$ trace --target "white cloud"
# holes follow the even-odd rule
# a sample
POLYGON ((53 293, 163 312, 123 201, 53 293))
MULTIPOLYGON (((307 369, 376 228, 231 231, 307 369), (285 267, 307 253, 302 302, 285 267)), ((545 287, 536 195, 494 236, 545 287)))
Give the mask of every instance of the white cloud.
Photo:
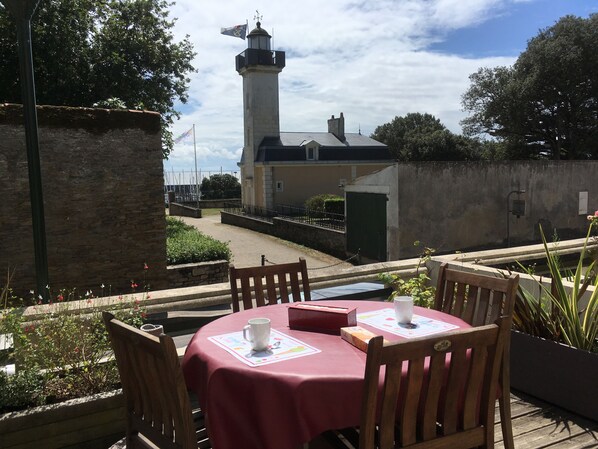
MULTIPOLYGON (((286 51, 286 67, 279 76, 280 90, 280 122, 282 131, 325 131, 327 118, 344 111, 347 132, 373 133, 375 127, 409 112, 432 113, 454 132, 460 132, 459 120, 464 117, 459 98, 469 85, 468 76, 482 66, 509 65, 515 58, 470 59, 427 51, 429 45, 443 38, 448 31, 479 24, 503 10, 512 0, 312 0, 271 2, 238 0, 198 2, 194 0, 179 0, 171 9, 171 17, 178 17, 174 31, 178 40, 188 33, 197 53, 194 64, 198 72, 191 75, 189 94, 190 102, 181 108, 182 118, 172 128, 176 136, 196 123, 198 165, 205 168, 235 170, 243 143, 242 80, 235 70, 235 56, 246 48, 248 42, 220 34, 220 28, 249 22, 249 29, 254 28, 255 7, 263 14, 262 26, 273 35, 274 49, 286 51)), ((166 167, 193 169, 193 143, 177 146, 166 167)))

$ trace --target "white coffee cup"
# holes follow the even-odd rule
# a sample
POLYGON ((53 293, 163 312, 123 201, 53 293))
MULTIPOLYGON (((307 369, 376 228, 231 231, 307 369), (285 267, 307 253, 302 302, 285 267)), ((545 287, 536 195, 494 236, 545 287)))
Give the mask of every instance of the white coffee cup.
POLYGON ((263 351, 269 347, 271 326, 270 319, 266 318, 255 318, 248 320, 248 324, 243 329, 243 336, 245 340, 251 342, 251 346, 254 351, 263 351))
POLYGON ((163 333, 163 326, 161 325, 156 325, 148 323, 147 324, 143 324, 140 329, 143 331, 158 337, 163 333))
POLYGON ((394 303, 395 315, 398 323, 403 324, 407 324, 411 322, 413 317, 413 310, 414 306, 413 297, 409 296, 399 296, 394 298, 394 303))

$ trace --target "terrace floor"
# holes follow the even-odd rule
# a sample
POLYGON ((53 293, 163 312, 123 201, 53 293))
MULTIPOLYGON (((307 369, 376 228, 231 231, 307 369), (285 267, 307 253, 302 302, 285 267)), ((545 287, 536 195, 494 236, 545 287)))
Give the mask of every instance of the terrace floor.
MULTIPOLYGON (((513 391, 511 395, 512 423, 515 449, 563 448, 568 449, 598 449, 598 423, 588 420, 526 395, 513 391)), ((504 449, 497 401, 495 435, 495 449, 504 449)), ((310 442, 309 449, 331 449, 335 448, 321 436, 310 442)))
MULTIPOLYGON (((511 397, 512 423, 515 448, 520 449, 552 448, 581 449, 598 448, 598 423, 586 419, 521 393, 512 392, 511 397)), ((499 410, 496 408, 496 449, 503 449, 499 410)))

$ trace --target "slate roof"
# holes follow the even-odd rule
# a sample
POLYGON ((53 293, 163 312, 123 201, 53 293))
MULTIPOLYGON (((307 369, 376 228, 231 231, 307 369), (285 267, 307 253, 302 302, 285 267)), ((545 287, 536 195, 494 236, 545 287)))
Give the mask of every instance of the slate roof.
POLYGON ((265 137, 259 147, 255 162, 270 162, 307 161, 305 147, 303 146, 311 141, 317 142, 320 146, 318 152, 318 161, 387 161, 393 159, 386 145, 368 137, 357 133, 345 133, 345 141, 340 141, 333 133, 319 132, 312 133, 300 132, 280 132, 280 138, 272 137, 265 137))

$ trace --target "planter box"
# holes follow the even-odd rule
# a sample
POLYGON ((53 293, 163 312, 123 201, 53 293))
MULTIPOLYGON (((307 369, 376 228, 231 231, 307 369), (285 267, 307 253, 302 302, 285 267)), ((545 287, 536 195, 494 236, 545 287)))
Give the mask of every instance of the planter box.
POLYGON ((59 448, 66 448, 105 449, 120 439, 125 435, 126 423, 123 397, 121 390, 100 394, 51 405, 37 407, 22 411, 0 415, 0 425, 1 445, 2 449, 23 449, 37 447, 48 449, 59 448))
POLYGON ((511 334, 511 387, 590 419, 598 422, 598 354, 589 352, 513 330, 511 334))

